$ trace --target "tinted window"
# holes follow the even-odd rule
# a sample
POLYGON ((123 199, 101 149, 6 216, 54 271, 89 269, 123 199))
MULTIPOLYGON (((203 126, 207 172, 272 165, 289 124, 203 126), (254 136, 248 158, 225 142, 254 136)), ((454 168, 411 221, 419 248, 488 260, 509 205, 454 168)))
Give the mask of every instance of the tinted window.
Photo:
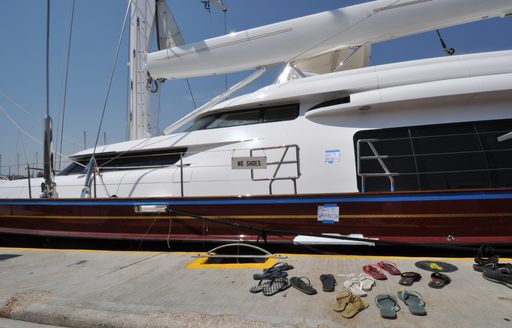
MULTIPOLYGON (((105 170, 127 170, 148 167, 155 167, 175 164, 181 159, 181 153, 186 153, 186 148, 180 148, 178 149, 162 149, 146 151, 130 151, 122 154, 120 153, 102 153, 96 154, 96 160, 99 167, 105 170)), ((81 174, 85 171, 84 167, 76 163, 72 163, 60 172, 59 175, 81 174)), ((90 159, 90 155, 77 158, 75 158, 75 161, 83 165, 87 165, 90 159)))
POLYGON ((188 131, 228 127, 254 124, 275 122, 288 120, 292 120, 298 117, 299 113, 299 107, 296 103, 292 105, 288 105, 250 109, 214 114, 202 117, 194 121, 193 125, 186 130, 188 131))
MULTIPOLYGON (((360 131, 353 136, 355 144, 359 143, 361 160, 359 161, 360 171, 363 175, 373 173, 383 173, 384 169, 375 157, 370 145, 372 145, 390 172, 399 174, 395 176, 395 190, 424 190, 470 188, 512 187, 512 140, 499 143, 496 138, 512 130, 512 120, 495 121, 471 122, 461 123, 360 131)), ((390 191, 390 180, 385 176, 376 177, 366 176, 365 181, 365 191, 390 191)), ((358 186, 361 191, 362 178, 358 176, 358 186)))
POLYGON ((249 110, 251 111, 236 112, 224 113, 214 120, 211 124, 207 125, 206 129, 217 128, 234 126, 243 125, 254 124, 259 122, 259 118, 260 112, 259 110, 249 110))

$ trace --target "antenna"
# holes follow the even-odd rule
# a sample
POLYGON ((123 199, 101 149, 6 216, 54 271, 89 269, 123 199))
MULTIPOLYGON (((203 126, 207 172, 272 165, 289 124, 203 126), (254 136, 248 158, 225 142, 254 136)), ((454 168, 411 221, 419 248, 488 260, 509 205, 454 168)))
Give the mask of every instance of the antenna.
POLYGON ((455 49, 453 48, 447 48, 447 46, 442 37, 438 29, 436 29, 437 34, 441 43, 443 49, 447 54, 451 56, 452 55, 455 53, 455 49))

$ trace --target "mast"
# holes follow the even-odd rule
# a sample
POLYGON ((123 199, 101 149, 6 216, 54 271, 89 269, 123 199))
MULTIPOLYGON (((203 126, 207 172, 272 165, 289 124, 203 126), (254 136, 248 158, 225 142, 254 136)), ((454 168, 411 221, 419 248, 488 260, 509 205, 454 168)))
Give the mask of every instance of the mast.
POLYGON ((129 140, 146 138, 151 136, 149 123, 150 109, 151 80, 146 66, 147 56, 151 46, 151 39, 155 18, 155 13, 156 9, 155 0, 131 0, 131 6, 130 43, 130 60, 129 64, 130 68, 130 108, 128 120, 129 128, 129 140))
POLYGON ((50 0, 47 0, 47 13, 46 36, 46 115, 44 119, 44 158, 43 175, 44 181, 41 185, 41 198, 54 198, 58 197, 56 190, 56 185, 52 178, 54 177, 53 170, 53 164, 52 135, 52 120, 50 116, 49 105, 49 44, 50 22, 50 0))

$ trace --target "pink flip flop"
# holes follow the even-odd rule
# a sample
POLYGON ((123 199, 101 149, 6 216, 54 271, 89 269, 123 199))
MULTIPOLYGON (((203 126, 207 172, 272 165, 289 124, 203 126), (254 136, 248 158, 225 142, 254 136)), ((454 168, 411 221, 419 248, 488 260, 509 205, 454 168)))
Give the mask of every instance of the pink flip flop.
POLYGON ((381 261, 377 263, 378 266, 392 275, 400 275, 401 273, 402 272, 398 269, 396 264, 392 262, 388 261, 381 261))
POLYGON ((374 278, 378 280, 386 280, 387 278, 382 272, 382 270, 378 267, 376 265, 368 264, 363 267, 363 271, 374 278))

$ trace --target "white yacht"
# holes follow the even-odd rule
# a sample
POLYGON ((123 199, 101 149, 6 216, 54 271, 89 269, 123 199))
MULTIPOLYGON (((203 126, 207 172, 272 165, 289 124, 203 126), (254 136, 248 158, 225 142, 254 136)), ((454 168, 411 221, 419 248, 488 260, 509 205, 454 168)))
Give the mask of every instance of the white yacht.
POLYGON ((286 242, 326 244, 370 240, 451 243, 512 243, 512 140, 505 137, 512 129, 512 51, 457 55, 367 67, 372 43, 471 21, 512 14, 512 3, 507 0, 474 1, 462 0, 378 0, 248 30, 190 44, 183 45, 164 1, 132 1, 132 140, 82 151, 71 156, 73 163, 53 177, 55 192, 40 199, 42 179, 0 181, 0 233, 62 237, 196 240, 229 241, 236 240, 286 242), (255 74, 167 128, 162 136, 147 136, 147 114, 151 85, 163 79, 174 79, 247 70, 258 69, 255 74), (277 63, 288 64, 277 82, 252 93, 226 100, 227 96, 277 63), (172 27, 157 37, 171 48, 153 52, 135 46, 150 38, 151 25, 172 27))

